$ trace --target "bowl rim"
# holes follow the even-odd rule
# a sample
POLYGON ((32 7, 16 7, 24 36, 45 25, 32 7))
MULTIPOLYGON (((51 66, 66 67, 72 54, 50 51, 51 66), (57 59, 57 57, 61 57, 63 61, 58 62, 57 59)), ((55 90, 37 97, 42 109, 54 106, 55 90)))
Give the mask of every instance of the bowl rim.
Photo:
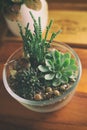
POLYGON ((71 92, 75 89, 78 84, 81 77, 82 69, 81 61, 80 60, 77 54, 74 50, 75 49, 73 49, 68 45, 62 42, 59 42, 53 41, 52 45, 54 46, 58 46, 59 45, 64 47, 68 49, 69 51, 70 49, 70 51, 76 59, 76 61, 77 61, 79 66, 78 67, 78 74, 77 79, 72 85, 72 87, 71 87, 60 96, 58 97, 52 98, 49 100, 50 99, 46 100, 37 101, 25 99, 21 97, 14 92, 12 90, 9 85, 7 81, 6 74, 6 68, 12 56, 13 56, 18 52, 23 49, 22 48, 22 47, 19 48, 11 54, 7 60, 8 61, 4 64, 3 73, 3 82, 6 89, 11 96, 19 102, 25 104, 37 106, 42 106, 51 104, 55 103, 59 101, 69 94, 71 92))

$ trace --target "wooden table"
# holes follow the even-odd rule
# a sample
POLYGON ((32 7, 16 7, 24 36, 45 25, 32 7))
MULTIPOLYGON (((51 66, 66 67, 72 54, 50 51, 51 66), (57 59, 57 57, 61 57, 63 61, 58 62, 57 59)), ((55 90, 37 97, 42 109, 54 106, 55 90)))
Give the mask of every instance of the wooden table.
MULTIPOLYGON (((13 52, 23 44, 20 43, 22 43, 20 38, 12 37, 8 37, 6 36, 3 41, 0 42, 0 130, 68 130, 87 130, 87 45, 85 46, 82 45, 84 44, 75 44, 67 43, 76 51, 80 58, 82 63, 82 76, 78 86, 75 94, 70 103, 62 109, 58 111, 50 113, 46 113, 42 114, 43 113, 38 113, 31 111, 24 107, 11 97, 6 90, 3 84, 2 77, 2 73, 4 65, 7 59, 12 53, 13 52)), ((52 3, 51 6, 49 7, 52 7, 52 3)), ((0 38, 1 40, 1 36, 0 38)))

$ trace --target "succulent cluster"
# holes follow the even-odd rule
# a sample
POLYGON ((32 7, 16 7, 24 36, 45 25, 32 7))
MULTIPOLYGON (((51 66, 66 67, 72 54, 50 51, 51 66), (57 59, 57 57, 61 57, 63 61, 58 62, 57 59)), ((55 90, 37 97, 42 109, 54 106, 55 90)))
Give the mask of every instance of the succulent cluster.
POLYGON ((31 32, 30 28, 29 30, 29 22, 25 28, 25 32, 24 33, 22 27, 18 22, 18 24, 23 41, 23 55, 14 61, 13 65, 10 69, 10 72, 9 83, 15 93, 16 93, 22 97, 31 100, 46 100, 52 98, 56 97, 54 96, 59 96, 63 93, 69 88, 70 88, 72 83, 76 80, 76 74, 77 66, 74 58, 71 57, 70 53, 64 53, 56 49, 52 49, 51 46, 51 44, 53 40, 61 31, 62 30, 58 30, 56 33, 52 33, 51 37, 50 38, 48 42, 47 40, 47 36, 49 31, 52 24, 52 19, 46 29, 46 32, 44 38, 42 38, 41 23, 41 21, 39 17, 37 22, 30 11, 30 14, 34 22, 34 32, 31 32))
POLYGON ((23 32, 22 27, 19 23, 18 26, 19 24, 20 33, 22 37, 23 41, 23 45, 24 53, 25 57, 30 57, 30 61, 32 65, 33 66, 37 67, 37 65, 38 65, 43 62, 44 62, 44 58, 48 51, 48 48, 50 48, 50 42, 51 44, 53 40, 61 31, 62 30, 58 30, 56 33, 52 33, 51 37, 49 41, 47 41, 47 36, 53 22, 52 19, 46 29, 46 32, 44 38, 42 38, 41 22, 40 16, 38 19, 38 22, 36 21, 32 13, 30 11, 30 14, 34 22, 34 32, 32 33, 30 29, 29 31, 29 22, 25 28, 25 33, 23 32))

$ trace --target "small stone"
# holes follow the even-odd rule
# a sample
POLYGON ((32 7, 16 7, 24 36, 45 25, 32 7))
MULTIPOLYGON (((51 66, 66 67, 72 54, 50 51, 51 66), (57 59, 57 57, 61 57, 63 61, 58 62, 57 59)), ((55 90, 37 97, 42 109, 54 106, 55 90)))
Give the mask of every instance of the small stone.
POLYGON ((61 93, 57 90, 54 90, 53 92, 55 96, 59 96, 60 94, 61 93))
POLYGON ((53 93, 51 92, 53 91, 51 87, 47 87, 46 89, 46 93, 47 92, 53 93))
POLYGON ((48 94, 50 93, 46 93, 46 97, 48 94))
POLYGON ((51 98, 51 93, 46 93, 46 97, 47 99, 51 98))
POLYGON ((17 72, 16 70, 11 69, 10 72, 11 76, 14 77, 15 77, 15 76, 17 72))
POLYGON ((42 98, 41 94, 35 94, 34 99, 39 101, 39 100, 43 99, 42 98))
POLYGON ((63 85, 61 86, 61 90, 67 90, 65 89, 69 86, 65 84, 66 85, 63 85))

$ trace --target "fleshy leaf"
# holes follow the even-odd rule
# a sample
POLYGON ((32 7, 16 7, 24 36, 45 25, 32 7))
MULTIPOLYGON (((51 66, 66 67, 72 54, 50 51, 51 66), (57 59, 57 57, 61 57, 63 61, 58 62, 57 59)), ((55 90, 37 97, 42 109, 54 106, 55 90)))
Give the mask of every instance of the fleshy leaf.
POLYGON ((68 83, 68 77, 64 76, 63 76, 61 80, 62 83, 68 83))
POLYGON ((64 75, 68 77, 70 77, 72 74, 72 70, 68 70, 64 72, 64 75))
POLYGON ((56 75, 56 78, 60 79, 62 77, 62 73, 60 72, 59 71, 56 75))
POLYGON ((75 59, 70 59, 70 63, 71 65, 75 64, 75 59))
POLYGON ((53 52, 52 50, 52 53, 54 61, 56 61, 60 56, 60 54, 58 50, 54 50, 53 52))
POLYGON ((47 53, 45 57, 45 59, 50 59, 51 57, 51 53, 47 53))
POLYGON ((64 61, 63 66, 64 67, 65 67, 69 65, 70 63, 70 59, 68 58, 64 61))
POLYGON ((38 68, 41 72, 48 72, 49 71, 47 67, 42 65, 39 65, 38 68))
POLYGON ((70 59, 71 57, 70 52, 69 54, 68 52, 64 54, 64 57, 65 59, 68 58, 70 59))
POLYGON ((76 71, 77 70, 77 66, 74 64, 69 67, 73 70, 71 71, 76 71))
POLYGON ((53 67, 53 64, 51 60, 49 59, 47 59, 45 60, 46 66, 51 67, 53 67))
POLYGON ((61 82, 57 79, 55 79, 52 84, 52 85, 56 87, 57 86, 59 86, 61 82))
POLYGON ((54 78, 55 74, 51 73, 50 74, 46 74, 45 77, 46 80, 52 80, 54 78))

